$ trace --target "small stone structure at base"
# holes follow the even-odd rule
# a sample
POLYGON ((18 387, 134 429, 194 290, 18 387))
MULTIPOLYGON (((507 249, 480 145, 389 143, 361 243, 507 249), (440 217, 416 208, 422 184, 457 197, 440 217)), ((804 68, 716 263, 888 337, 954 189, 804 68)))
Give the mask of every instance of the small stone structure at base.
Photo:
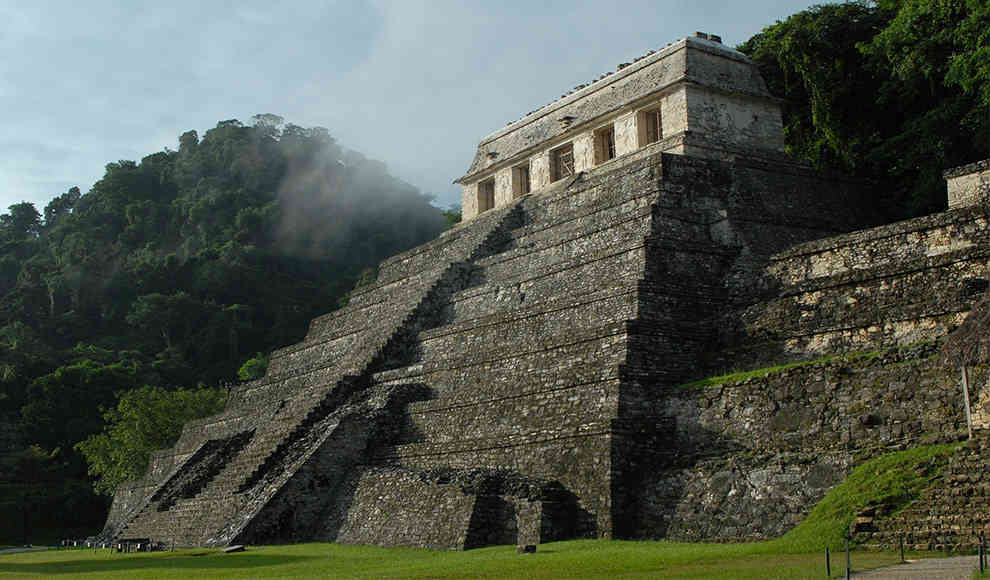
POLYGON ((990 160, 984 160, 968 165, 955 168, 945 172, 944 176, 947 180, 948 202, 949 209, 955 209, 963 207, 990 203, 990 160))
MULTIPOLYGON (((775 150, 750 143, 780 124, 775 103, 747 58, 708 39, 686 39, 528 116, 483 141, 473 167, 461 181, 475 205, 464 222, 433 241, 384 261, 375 283, 355 290, 347 307, 314 319, 303 341, 273 352, 266 377, 234 388, 224 413, 187 424, 175 447, 155 453, 145 478, 119 487, 102 538, 145 537, 179 547, 314 540, 456 549, 496 544, 534 545, 551 540, 584 537, 732 540, 769 538, 790 529, 859 460, 882 451, 956 437, 966 429, 955 377, 932 365, 931 353, 989 286, 990 227, 982 204, 955 207, 942 214, 875 228, 860 184, 815 172, 775 150), (526 159, 562 164, 587 145, 590 155, 562 178, 528 182, 525 193, 510 188, 526 159), (664 131, 663 119, 682 119, 675 135, 664 131), (697 382, 730 370, 750 373, 697 382)), ((973 368, 973 381, 985 380, 986 369, 973 368)))

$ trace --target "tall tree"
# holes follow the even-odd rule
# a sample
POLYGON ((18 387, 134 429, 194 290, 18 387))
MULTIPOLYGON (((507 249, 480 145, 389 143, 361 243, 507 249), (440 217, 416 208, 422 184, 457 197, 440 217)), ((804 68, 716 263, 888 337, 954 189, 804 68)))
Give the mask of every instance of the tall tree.
POLYGON ((940 174, 946 168, 990 156, 990 120, 983 95, 988 93, 985 61, 979 57, 986 54, 987 3, 964 0, 884 0, 877 3, 856 2, 815 6, 768 27, 739 47, 757 61, 773 93, 786 98, 785 134, 789 151, 822 168, 835 169, 878 182, 876 204, 894 219, 932 212, 945 206, 945 186, 940 174))
POLYGON ((104 413, 105 426, 102 432, 91 435, 75 446, 87 457, 90 475, 98 477, 95 487, 100 493, 111 495, 120 483, 143 476, 153 451, 173 445, 177 440, 186 422, 222 411, 227 394, 222 388, 212 388, 167 390, 159 387, 144 386, 121 394, 115 407, 104 413))

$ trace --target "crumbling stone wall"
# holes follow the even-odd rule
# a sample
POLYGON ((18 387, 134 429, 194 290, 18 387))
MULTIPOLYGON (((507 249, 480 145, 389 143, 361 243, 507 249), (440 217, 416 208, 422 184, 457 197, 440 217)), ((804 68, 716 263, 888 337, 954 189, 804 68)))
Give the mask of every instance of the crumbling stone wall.
POLYGON ((943 174, 947 181, 948 205, 949 209, 954 209, 990 203, 990 160, 983 160, 978 162, 948 170, 943 174))
POLYGON ((687 540, 749 540, 776 537, 804 519, 810 509, 862 459, 887 451, 936 442, 953 441, 965 435, 966 427, 961 388, 955 375, 933 365, 937 343, 924 343, 908 348, 892 348, 867 356, 843 358, 770 372, 766 375, 707 386, 673 388, 662 403, 670 420, 661 467, 650 477, 638 507, 642 518, 637 527, 643 536, 687 540))
MULTIPOLYGON (((728 313, 721 324, 720 344, 704 369, 708 374, 763 366, 845 352, 894 346, 941 338, 961 322, 975 300, 990 284, 986 258, 990 255, 990 225, 983 207, 972 207, 797 245, 772 257, 759 284, 763 287, 762 298, 745 306, 746 297, 740 293, 740 310, 728 313)), ((752 293, 750 301, 761 293, 752 293)))

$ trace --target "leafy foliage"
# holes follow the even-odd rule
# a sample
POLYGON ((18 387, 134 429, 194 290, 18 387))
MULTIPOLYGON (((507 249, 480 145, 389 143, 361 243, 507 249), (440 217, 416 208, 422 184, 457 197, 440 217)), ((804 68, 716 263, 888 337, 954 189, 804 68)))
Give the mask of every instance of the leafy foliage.
POLYGON ((243 381, 255 380, 263 377, 267 370, 269 359, 265 356, 258 352, 255 356, 247 360, 238 370, 238 378, 243 381))
POLYGON ((739 47, 758 63, 772 93, 785 98, 785 136, 789 151, 821 168, 832 169, 878 182, 876 204, 895 219, 927 213, 944 208, 945 191, 942 170, 990 156, 990 32, 990 10, 984 0, 881 0, 875 3, 855 2, 815 6, 768 27, 739 47))
POLYGON ((116 407, 103 414, 106 425, 101 433, 91 435, 75 446, 87 459, 90 474, 99 478, 95 485, 97 492, 111 495, 120 483, 144 476, 152 451, 171 446, 177 441, 183 426, 188 421, 221 412, 226 398, 226 392, 223 388, 180 389, 171 391, 158 387, 144 386, 121 394, 116 407))
MULTIPOLYGON (((40 212, 30 203, 14 204, 0 219, 0 431, 10 426, 17 436, 12 453, 35 447, 52 458, 59 480, 86 484, 87 467, 79 450, 85 450, 102 492, 137 473, 147 450, 168 440, 143 438, 127 431, 139 428, 131 415, 145 408, 160 414, 166 405, 176 405, 175 417, 192 416, 182 405, 208 403, 184 390, 199 384, 215 385, 235 378, 245 359, 302 338, 310 319, 333 308, 362 275, 386 257, 435 237, 449 223, 443 212, 430 203, 431 198, 390 175, 383 164, 339 146, 324 128, 302 128, 273 115, 258 115, 250 126, 235 120, 222 121, 201 137, 193 130, 180 135, 178 151, 164 150, 135 161, 123 160, 107 164, 103 177, 84 195, 75 187, 57 196, 40 212), (141 400, 128 398, 126 392, 140 388, 141 400), (112 442, 113 451, 98 445, 112 442)), ((249 377, 264 372, 263 355, 256 355, 244 370, 249 377)), ((0 503, 4 503, 3 486, 14 475, 0 472, 0 503)))

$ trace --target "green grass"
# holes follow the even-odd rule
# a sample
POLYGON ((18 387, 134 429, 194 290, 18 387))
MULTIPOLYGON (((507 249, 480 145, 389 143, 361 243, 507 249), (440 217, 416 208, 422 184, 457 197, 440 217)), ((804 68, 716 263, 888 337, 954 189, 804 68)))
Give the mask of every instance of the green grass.
POLYGON ((699 388, 722 385, 727 383, 738 382, 753 378, 763 377, 774 373, 789 369, 841 360, 850 361, 874 358, 878 356, 879 352, 866 352, 826 357, 810 360, 789 363, 745 371, 740 371, 706 378, 679 385, 678 388, 699 388))
MULTIPOLYGON (((824 554, 766 554, 766 544, 695 544, 588 540, 542 544, 536 554, 518 555, 513 547, 504 546, 461 552, 443 552, 415 549, 309 544, 251 547, 243 553, 223 554, 211 549, 147 554, 120 554, 88 550, 40 552, 0 556, 0 578, 103 578, 114 577, 141 578, 373 578, 658 578, 681 579, 715 578, 748 579, 783 579, 824 578, 824 554)), ((853 565, 856 571, 898 562, 899 555, 891 553, 853 553, 853 565)), ((833 554, 833 577, 838 577, 844 569, 844 555, 833 554)))
MULTIPOLYGON (((924 344, 931 344, 933 341, 920 341, 907 345, 899 346, 879 351, 863 351, 825 357, 809 360, 795 362, 745 371, 739 371, 706 378, 682 384, 677 387, 685 389, 715 386, 761 377, 789 369, 818 364, 841 361, 846 362, 864 362, 878 357, 887 352, 905 350, 917 347, 924 344)), ((909 364, 915 362, 915 359, 894 364, 909 364)))
POLYGON ((924 446, 879 456, 862 463, 840 484, 831 490, 814 508, 803 522, 780 538, 767 543, 772 549, 784 552, 801 552, 815 550, 827 546, 837 551, 844 542, 844 537, 857 512, 869 506, 882 506, 887 514, 891 514, 918 497, 939 475, 947 459, 962 444, 945 444, 924 446))
MULTIPOLYGON (((222 554, 215 550, 193 550, 148 554, 118 554, 106 551, 76 550, 38 552, 0 556, 0 578, 22 577, 109 578, 271 578, 339 577, 354 578, 634 578, 660 577, 675 579, 710 578, 755 579, 823 578, 825 545, 833 548, 832 569, 836 577, 844 572, 844 554, 840 551, 846 531, 858 511, 868 506, 881 506, 892 513, 917 497, 939 474, 947 458, 959 445, 926 446, 876 457, 857 467, 844 482, 832 489, 801 524, 777 540, 740 544, 719 544, 585 540, 542 544, 536 554, 519 555, 511 545, 460 552, 322 544, 253 547, 244 553, 222 554)), ((899 562, 899 554, 883 552, 854 552, 853 569, 861 570, 899 562)))

